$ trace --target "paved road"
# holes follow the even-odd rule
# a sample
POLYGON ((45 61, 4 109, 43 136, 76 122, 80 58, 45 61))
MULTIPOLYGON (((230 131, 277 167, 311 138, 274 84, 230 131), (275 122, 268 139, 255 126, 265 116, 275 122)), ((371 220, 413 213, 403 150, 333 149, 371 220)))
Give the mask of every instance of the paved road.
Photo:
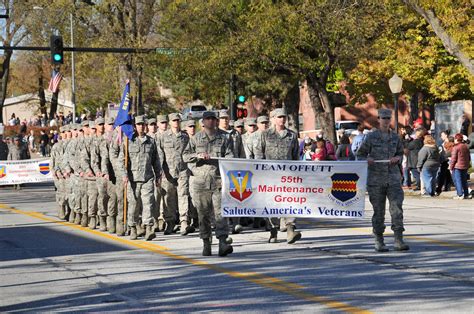
MULTIPOLYGON (((445 312, 473 313, 474 277, 473 200, 457 201, 442 198, 430 199, 407 197, 405 203, 406 235, 412 249, 408 252, 374 253, 369 219, 351 221, 311 219, 298 221, 298 226, 303 232, 303 241, 290 246, 282 242, 271 245, 266 243, 267 233, 250 231, 234 236, 234 254, 226 258, 200 256, 201 242, 196 235, 189 237, 160 235, 151 242, 133 241, 56 220, 53 191, 51 185, 34 185, 18 191, 0 187, 0 312, 49 311, 161 311, 186 312, 190 311, 317 312, 445 312)), ((389 235, 386 242, 391 246, 394 239, 389 235)), ((367 205, 367 217, 371 217, 371 206, 367 205)), ((213 244, 213 251, 217 252, 217 245, 213 244)))

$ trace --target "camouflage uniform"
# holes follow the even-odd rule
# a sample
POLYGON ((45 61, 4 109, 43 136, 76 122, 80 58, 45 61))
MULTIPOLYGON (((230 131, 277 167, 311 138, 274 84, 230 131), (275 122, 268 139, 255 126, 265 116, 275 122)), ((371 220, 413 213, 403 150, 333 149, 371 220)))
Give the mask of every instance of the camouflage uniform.
MULTIPOLYGON (((395 250, 407 250, 410 248, 403 242, 402 235, 404 230, 403 219, 403 211, 402 207, 404 196, 402 185, 401 163, 403 158, 403 145, 398 135, 390 130, 383 132, 379 129, 367 134, 357 153, 357 158, 362 160, 369 158, 376 160, 389 160, 392 158, 398 158, 398 163, 394 164, 387 162, 369 163, 368 170, 367 188, 370 201, 373 207, 374 213, 372 219, 373 232, 375 236, 375 247, 376 251, 383 252, 388 251, 383 240, 383 234, 385 230, 385 222, 386 201, 388 198, 392 224, 392 229, 395 235, 395 250)), ((379 109, 379 118, 391 118, 391 110, 387 109, 379 109)))
MULTIPOLYGON (((68 191, 72 192, 72 193, 69 199, 73 209, 76 215, 75 223, 79 224, 81 221, 83 209, 82 208, 87 205, 83 201, 82 195, 85 195, 83 189, 83 179, 79 176, 82 171, 80 159, 81 159, 80 148, 82 145, 82 137, 78 136, 69 140, 66 150, 65 167, 66 171, 71 174, 69 181, 68 187, 68 191)), ((78 130, 79 128, 76 124, 73 129, 78 130)), ((88 209, 85 207, 85 211, 88 209)))
MULTIPOLYGON (((108 215, 107 209, 108 197, 108 179, 106 179, 108 162, 108 151, 103 149, 108 145, 103 135, 94 135, 92 138, 90 150, 90 164, 95 176, 97 193, 97 210, 100 221, 100 230, 104 231, 107 229, 106 224, 106 218, 108 215)), ((105 124, 104 118, 100 117, 95 120, 96 127, 105 124)))
MULTIPOLYGON (((164 211, 163 215, 167 226, 167 232, 172 231, 172 227, 175 223, 177 214, 179 209, 179 222, 182 224, 183 228, 187 228, 188 218, 188 212, 189 176, 187 167, 182 158, 182 154, 189 142, 189 137, 186 132, 180 131, 173 133, 172 129, 167 129, 160 138, 157 144, 159 156, 164 174, 162 185, 164 196, 164 211)), ((170 120, 176 119, 176 115, 170 114, 170 120)))
POLYGON ((109 162, 108 167, 109 182, 115 185, 115 190, 112 186, 108 185, 109 202, 108 203, 108 216, 115 216, 112 214, 116 211, 116 233, 119 235, 123 235, 125 231, 124 220, 124 184, 122 180, 124 175, 123 170, 123 161, 119 157, 122 152, 123 155, 123 145, 118 139, 119 134, 117 128, 113 131, 105 134, 107 145, 109 162))
MULTIPOLYGON (((286 160, 299 160, 299 146, 298 137, 296 133, 286 128, 279 133, 274 126, 262 132, 258 131, 257 130, 253 144, 253 150, 255 159, 286 160)), ((270 239, 276 239, 275 229, 279 227, 280 224, 284 224, 288 231, 288 243, 293 243, 292 241, 293 232, 295 224, 295 218, 280 218, 282 219, 271 217, 269 221, 273 231, 270 239)), ((275 109, 275 116, 286 116, 286 112, 281 109, 275 109)), ((299 233, 298 240, 301 236, 299 233)))
MULTIPOLYGON (((92 155, 96 148, 96 141, 97 137, 94 134, 83 138, 83 148, 81 151, 81 167, 84 174, 84 185, 87 197, 87 214, 90 220, 90 227, 94 229, 96 226, 97 204, 98 196, 97 182, 97 178, 93 168, 92 155)), ((84 207, 83 210, 84 213, 84 207)))
MULTIPOLYGON (((155 205, 154 191, 155 189, 155 179, 161 177, 161 167, 155 142, 147 135, 140 137, 135 133, 132 138, 128 142, 128 162, 127 173, 123 168, 121 172, 128 178, 127 191, 127 198, 129 211, 127 217, 128 225, 135 228, 139 222, 139 213, 138 203, 142 204, 142 223, 146 226, 153 226, 153 222, 152 211, 155 205)), ((124 151, 121 151, 119 156, 120 164, 124 165, 125 156, 124 151)), ((139 115, 136 119, 136 123, 144 123, 144 118, 139 115)))
POLYGON ((53 174, 53 178, 56 189, 56 201, 59 207, 58 212, 58 218, 63 219, 67 216, 66 197, 66 183, 63 172, 61 170, 60 161, 63 157, 64 151, 64 130, 61 126, 61 139, 55 144, 53 146, 50 153, 50 169, 52 169, 53 174))

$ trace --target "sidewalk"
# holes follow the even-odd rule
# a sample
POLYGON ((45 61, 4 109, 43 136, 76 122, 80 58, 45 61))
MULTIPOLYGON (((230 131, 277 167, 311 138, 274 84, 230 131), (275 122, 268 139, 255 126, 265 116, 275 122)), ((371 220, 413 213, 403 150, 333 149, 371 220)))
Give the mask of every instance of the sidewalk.
MULTIPOLYGON (((453 186, 450 191, 444 192, 443 190, 440 195, 435 197, 436 198, 440 198, 451 199, 457 195, 456 191, 454 186, 453 186)), ((421 191, 414 191, 411 189, 403 189, 405 196, 410 196, 417 197, 421 198, 421 191)), ((471 179, 468 183, 469 189, 472 196, 474 192, 474 180, 471 179)))

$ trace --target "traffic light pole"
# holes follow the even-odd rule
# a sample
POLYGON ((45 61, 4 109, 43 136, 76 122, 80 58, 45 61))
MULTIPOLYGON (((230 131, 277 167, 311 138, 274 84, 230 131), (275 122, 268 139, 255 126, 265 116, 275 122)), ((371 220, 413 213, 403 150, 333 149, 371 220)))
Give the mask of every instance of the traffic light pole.
POLYGON ((229 103, 228 107, 230 112, 230 119, 235 121, 236 119, 236 111, 234 99, 234 92, 233 92, 235 84, 235 75, 233 74, 231 74, 229 84, 229 103))
MULTIPOLYGON (((76 102, 75 95, 76 97, 75 90, 75 65, 74 52, 72 52, 71 55, 71 100, 73 108, 72 112, 73 114, 73 123, 75 123, 76 119, 76 102)), ((74 39, 73 16, 71 12, 70 14, 70 23, 71 43, 71 47, 74 47, 74 39)))

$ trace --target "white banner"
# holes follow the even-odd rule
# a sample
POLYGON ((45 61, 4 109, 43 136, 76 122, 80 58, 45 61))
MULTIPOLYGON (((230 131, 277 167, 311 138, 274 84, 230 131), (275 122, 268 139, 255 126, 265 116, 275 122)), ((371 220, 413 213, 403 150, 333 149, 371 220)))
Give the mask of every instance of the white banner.
POLYGON ((219 159, 220 173, 222 177, 222 214, 226 217, 315 217, 351 219, 364 217, 365 196, 367 177, 367 161, 320 161, 316 162, 304 161, 285 161, 230 159, 219 159))
POLYGON ((4 161, 0 159, 0 185, 8 185, 28 183, 48 182, 53 180, 53 179, 50 167, 50 159, 30 159, 28 160, 4 161))

